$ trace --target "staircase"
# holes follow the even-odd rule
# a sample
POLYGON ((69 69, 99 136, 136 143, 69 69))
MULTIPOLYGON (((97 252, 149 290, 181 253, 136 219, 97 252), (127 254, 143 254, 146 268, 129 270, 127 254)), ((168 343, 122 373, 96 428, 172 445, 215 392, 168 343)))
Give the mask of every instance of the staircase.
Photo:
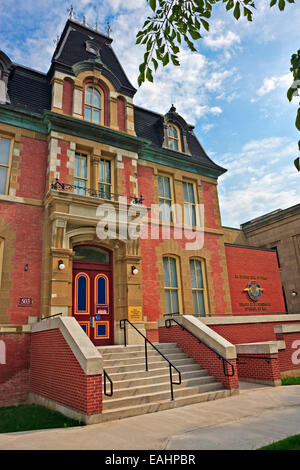
MULTIPOLYGON (((183 406, 225 397, 231 394, 230 390, 224 389, 221 383, 217 382, 203 369, 177 347, 176 343, 153 343, 181 372, 182 383, 174 386, 174 400, 171 401, 169 365, 160 354, 148 345, 148 372, 145 371, 145 358, 144 345, 115 346, 97 347, 103 357, 104 361, 103 367, 113 382, 113 397, 103 396, 103 406, 102 421, 109 421, 183 406)), ((172 367, 173 381, 178 381, 178 374, 172 367)), ((110 384, 107 382, 107 390, 110 391, 110 384)))

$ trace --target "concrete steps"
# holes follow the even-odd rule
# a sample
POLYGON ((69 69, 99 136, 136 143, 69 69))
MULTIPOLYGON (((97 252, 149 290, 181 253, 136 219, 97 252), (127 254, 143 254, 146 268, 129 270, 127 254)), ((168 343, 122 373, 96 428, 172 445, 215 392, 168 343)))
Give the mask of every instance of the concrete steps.
MULTIPOLYGON (((177 347, 176 343, 155 343, 155 346, 181 371, 182 384, 173 386, 175 400, 171 400, 169 365, 162 356, 148 344, 148 372, 145 371, 145 345, 114 346, 98 348, 104 358, 104 368, 113 382, 114 393, 112 397, 103 396, 103 407, 102 420, 107 421, 174 408, 200 402, 222 398, 231 394, 230 390, 223 389, 221 384, 212 377, 203 369, 177 347)), ((173 368, 173 381, 178 381, 178 375, 173 368)))

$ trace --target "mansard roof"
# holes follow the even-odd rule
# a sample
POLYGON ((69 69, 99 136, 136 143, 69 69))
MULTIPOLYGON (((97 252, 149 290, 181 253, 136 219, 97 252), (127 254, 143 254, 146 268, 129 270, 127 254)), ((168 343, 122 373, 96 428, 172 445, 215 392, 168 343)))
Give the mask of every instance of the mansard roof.
MULTIPOLYGON (((136 90, 130 83, 111 47, 112 39, 76 23, 72 20, 68 20, 54 53, 50 68, 47 74, 10 62, 7 90, 10 102, 4 106, 9 109, 22 110, 42 116, 45 111, 51 111, 51 105, 52 93, 51 80, 55 70, 67 73, 74 76, 84 70, 101 69, 101 73, 106 76, 119 92, 128 96, 133 96, 136 90), (87 43, 95 46, 96 54, 87 51, 87 43)), ((193 126, 189 125, 176 111, 174 106, 164 115, 148 110, 138 106, 134 106, 135 129, 137 137, 149 143, 147 148, 152 151, 159 152, 161 160, 174 157, 177 161, 181 160, 188 167, 188 163, 201 165, 211 169, 213 174, 220 175, 227 170, 217 165, 208 157, 194 133, 193 126), (164 130, 166 125, 171 122, 175 123, 180 129, 185 144, 182 152, 168 149, 166 144, 164 130)))
POLYGON ((135 128, 136 134, 140 137, 151 141, 151 148, 154 150, 162 150, 167 155, 174 155, 182 160, 183 164, 189 162, 196 163, 207 166, 218 171, 222 175, 226 170, 213 162, 208 156, 201 145, 193 131, 194 127, 186 123, 186 122, 181 116, 176 113, 176 109, 172 106, 170 110, 165 116, 152 111, 145 109, 141 107, 135 106, 135 128), (179 125, 180 129, 185 132, 189 154, 163 148, 163 142, 164 138, 163 127, 165 122, 173 122, 179 125))
POLYGON ((66 24, 63 32, 53 55, 50 69, 48 73, 51 77, 55 69, 73 75, 77 75, 76 70, 83 70, 86 64, 86 68, 92 65, 101 70, 104 76, 108 78, 119 92, 132 97, 135 94, 136 90, 129 81, 118 59, 115 54, 111 45, 112 39, 74 21, 69 19, 66 24), (96 55, 88 51, 87 43, 94 44, 99 54, 96 55))

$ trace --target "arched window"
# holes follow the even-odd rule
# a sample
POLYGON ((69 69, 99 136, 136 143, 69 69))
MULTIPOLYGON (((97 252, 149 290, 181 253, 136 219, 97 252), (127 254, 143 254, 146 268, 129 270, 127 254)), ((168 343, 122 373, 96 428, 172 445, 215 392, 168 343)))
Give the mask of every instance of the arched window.
POLYGON ((91 86, 87 86, 85 89, 85 100, 84 115, 84 119, 90 122, 97 124, 101 124, 102 120, 103 109, 102 96, 99 90, 95 87, 91 86))
POLYGON ((177 151, 181 151, 180 133, 178 127, 173 124, 168 124, 167 132, 168 136, 168 147, 169 149, 177 151))
POLYGON ((89 302, 90 282, 89 278, 86 273, 82 272, 76 275, 74 283, 75 295, 75 314, 89 314, 89 302))
POLYGON ((190 262, 191 281, 192 287, 193 306, 194 316, 205 316, 206 310, 206 291, 204 269, 204 263, 197 259, 191 259, 190 262))
POLYGON ((166 313, 178 313, 180 310, 180 280, 178 275, 177 262, 176 258, 170 257, 163 257, 164 284, 165 299, 166 309, 166 313))

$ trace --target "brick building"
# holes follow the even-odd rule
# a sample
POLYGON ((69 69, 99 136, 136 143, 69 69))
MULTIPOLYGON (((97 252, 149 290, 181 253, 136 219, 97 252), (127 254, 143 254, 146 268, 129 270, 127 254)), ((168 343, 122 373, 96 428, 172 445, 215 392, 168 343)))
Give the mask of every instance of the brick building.
MULTIPOLYGON (((112 39, 69 19, 58 42, 47 75, 13 63, 4 52, 0 54, 0 339, 6 344, 7 362, 0 367, 3 396, 15 389, 14 401, 25 399, 30 390, 59 402, 59 392, 43 393, 39 387, 45 378, 39 369, 46 367, 41 349, 57 346, 61 354, 64 349, 61 336, 55 337, 58 329, 68 343, 70 337, 74 318, 95 346, 120 345, 124 335, 119 320, 128 319, 150 340, 158 341, 160 324, 165 314, 179 312, 184 315, 193 315, 206 321, 241 314, 285 314, 285 308, 275 250, 260 249, 228 243, 228 234, 221 224, 217 187, 217 178, 226 171, 208 157, 190 125, 177 113, 174 106, 164 115, 134 105, 135 88, 130 83, 112 48, 112 39), (141 213, 148 215, 140 237, 128 237, 126 221, 141 213), (47 332, 41 319, 61 313, 64 318, 47 332), (203 243, 187 248, 187 240, 193 240, 201 224, 203 243), (105 222, 105 238, 99 227, 99 221, 105 222), (185 224, 185 239, 182 235, 182 220, 185 224), (164 228, 171 230, 169 236, 164 235, 164 228)), ((64 405, 91 414, 99 413, 99 405, 78 405, 66 398, 64 405)), ((50 353, 49 374, 58 373, 55 361, 50 353)), ((73 353, 81 364, 80 354, 70 339, 73 353)), ((139 335, 132 333, 128 342, 137 343, 139 335)), ((276 322, 273 315, 269 325, 270 332, 276 322)), ((257 327, 262 320, 251 316, 257 327)), ((90 387, 90 380, 86 380, 83 387, 90 387)), ((102 386, 97 378, 93 386, 102 386)), ((62 361, 62 378, 66 374, 62 361)), ((238 343, 244 341, 241 333, 238 343)), ((8 403, 5 397, 0 404, 8 403)))

